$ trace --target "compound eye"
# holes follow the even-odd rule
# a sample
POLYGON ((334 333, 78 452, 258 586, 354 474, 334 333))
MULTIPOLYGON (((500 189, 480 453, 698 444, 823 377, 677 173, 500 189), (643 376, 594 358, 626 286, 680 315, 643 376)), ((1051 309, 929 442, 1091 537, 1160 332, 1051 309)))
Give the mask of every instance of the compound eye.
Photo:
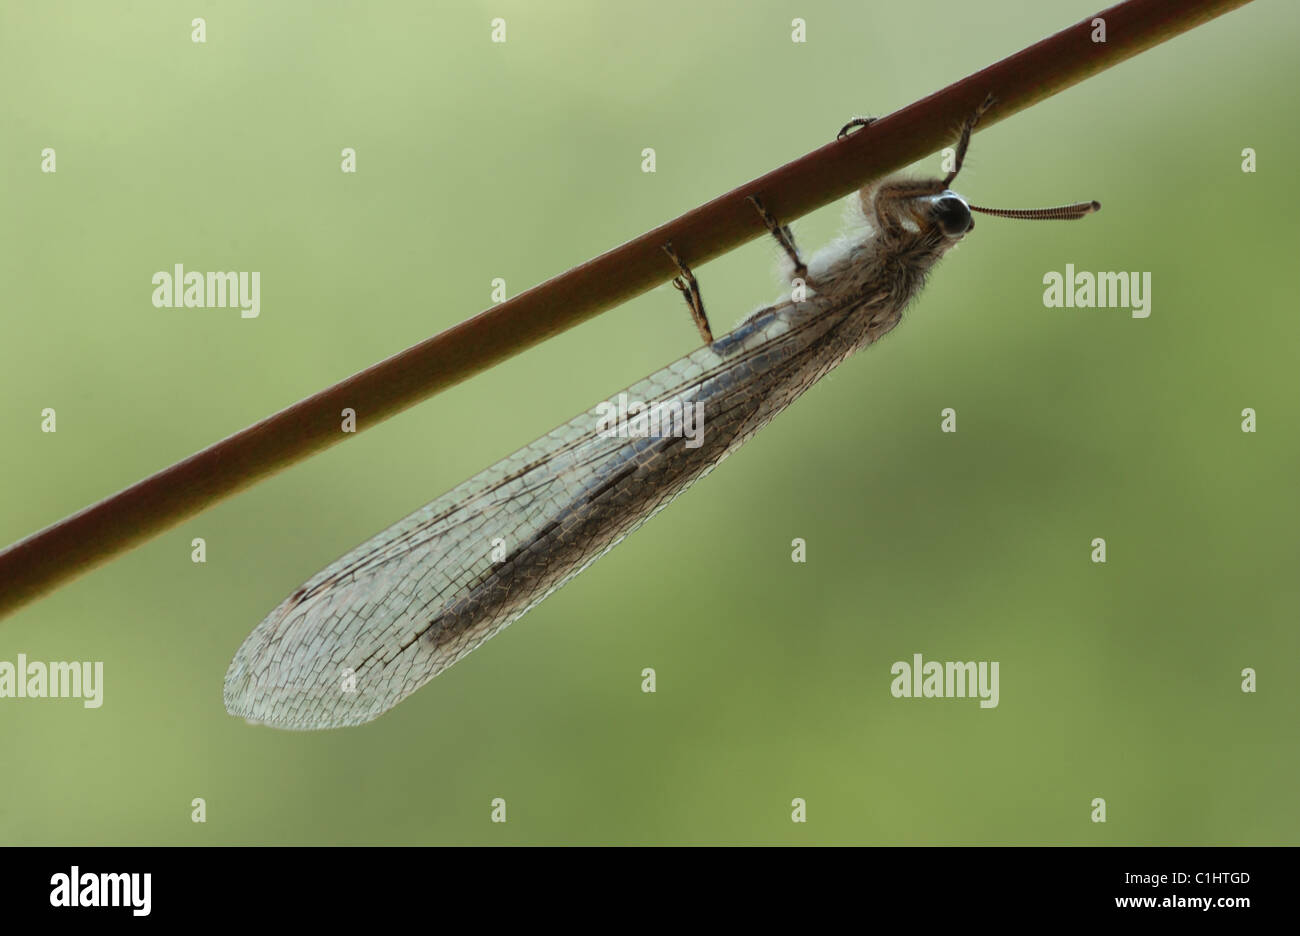
POLYGON ((960 237, 973 228, 973 220, 968 206, 961 198, 947 194, 935 200, 933 211, 935 221, 947 237, 960 237))

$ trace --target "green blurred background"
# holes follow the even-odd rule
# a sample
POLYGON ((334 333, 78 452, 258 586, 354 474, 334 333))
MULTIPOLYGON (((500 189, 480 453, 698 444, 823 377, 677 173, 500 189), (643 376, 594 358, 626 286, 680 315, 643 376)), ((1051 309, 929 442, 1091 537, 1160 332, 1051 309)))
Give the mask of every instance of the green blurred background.
MULTIPOLYGON (((386 716, 361 728, 303 735, 250 726, 224 712, 221 680, 235 648, 273 605, 338 555, 505 454, 697 345, 678 294, 664 286, 227 501, 0 622, 0 659, 104 660, 106 703, 0 701, 0 843, 1297 843, 1297 734, 1297 388, 1297 6, 1261 1, 1165 44, 978 135, 959 189, 982 205, 1037 206, 1097 197, 1106 210, 1076 225, 1035 226, 984 218, 890 337, 838 370, 718 471, 568 587, 386 716), (1001 705, 892 699, 889 666, 917 652, 929 659, 1001 661, 1001 705), (1043 308, 1042 275, 1074 267, 1153 273, 1153 314, 1043 308), (957 408, 959 433, 939 433, 942 408, 957 408), (1108 564, 1088 561, 1095 536, 1108 539, 1108 564), (1242 668, 1258 669, 1259 693, 1240 692, 1242 668), (808 800, 808 824, 789 821, 794 796, 808 800), (790 562, 792 538, 808 540, 808 564, 790 562), (496 796, 508 800, 508 824, 488 821, 496 796), (193 797, 208 801, 206 825, 189 821, 193 797), (1242 408, 1258 411, 1259 432, 1240 432, 1242 408), (1242 148, 1257 149, 1259 172, 1240 171, 1242 148), (639 691, 645 666, 657 669, 658 693, 639 691), (189 561, 196 536, 208 541, 207 564, 189 561), (1107 799, 1108 822, 1088 820, 1096 796, 1107 799)), ((1083 1, 618 3, 466 3, 5 3, 0 10, 0 263, 6 305, 0 348, 0 543, 12 542, 486 306, 494 276, 515 294, 823 143, 854 113, 887 113, 1093 12, 1083 1), (150 275, 178 262, 193 270, 261 270, 262 313, 152 307, 150 275), (191 43, 191 16, 207 17, 207 44, 191 43), (341 148, 358 150, 358 174, 340 173, 341 148), (791 18, 808 20, 808 44, 790 42, 791 18), (58 434, 38 431, 45 406, 57 408, 58 434), (38 171, 45 146, 57 148, 57 175, 38 171), (507 19, 506 44, 489 43, 489 22, 507 19), (658 150, 658 173, 639 170, 645 146, 658 150)), ((772 245, 759 240, 697 270, 718 332, 779 293, 772 245)), ((837 232, 841 208, 832 205, 795 225, 809 252, 837 232)))

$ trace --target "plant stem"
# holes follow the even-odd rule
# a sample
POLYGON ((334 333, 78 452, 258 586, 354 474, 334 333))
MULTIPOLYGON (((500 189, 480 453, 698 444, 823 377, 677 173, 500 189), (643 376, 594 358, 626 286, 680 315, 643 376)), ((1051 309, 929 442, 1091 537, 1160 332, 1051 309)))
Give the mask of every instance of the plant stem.
POLYGON ((677 273, 661 246, 669 242, 686 263, 696 266, 768 232, 746 197, 755 194, 776 217, 786 222, 845 196, 871 179, 894 172, 950 143, 954 130, 992 92, 998 102, 981 120, 981 130, 1094 74, 1243 4, 1250 0, 1129 0, 1088 18, 837 141, 828 144, 628 242, 309 397, 17 543, 0 552, 0 617, 193 515, 208 506, 352 435, 340 432, 341 410, 355 409, 358 429, 370 427, 418 402, 595 315, 655 287, 677 273), (1105 19, 1105 42, 1093 42, 1094 18, 1105 19))

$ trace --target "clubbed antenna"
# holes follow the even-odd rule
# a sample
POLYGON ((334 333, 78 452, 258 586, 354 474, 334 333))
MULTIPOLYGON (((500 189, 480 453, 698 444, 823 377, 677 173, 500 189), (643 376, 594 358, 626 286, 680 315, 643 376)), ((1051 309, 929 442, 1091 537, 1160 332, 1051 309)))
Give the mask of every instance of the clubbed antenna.
POLYGON ((1032 220, 1075 220, 1100 210, 1101 204, 1095 200, 1050 208, 1034 209, 997 209, 968 205, 971 211, 999 217, 1032 220))

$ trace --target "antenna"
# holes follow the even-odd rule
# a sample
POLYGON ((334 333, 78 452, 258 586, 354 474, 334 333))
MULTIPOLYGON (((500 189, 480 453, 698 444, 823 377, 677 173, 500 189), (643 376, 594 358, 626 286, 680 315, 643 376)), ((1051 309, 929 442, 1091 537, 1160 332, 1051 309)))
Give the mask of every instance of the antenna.
POLYGON ((1100 203, 1095 201, 1083 202, 1058 207, 1035 209, 998 209, 967 205, 971 211, 999 217, 1032 220, 1075 220, 1100 210, 1100 203))

